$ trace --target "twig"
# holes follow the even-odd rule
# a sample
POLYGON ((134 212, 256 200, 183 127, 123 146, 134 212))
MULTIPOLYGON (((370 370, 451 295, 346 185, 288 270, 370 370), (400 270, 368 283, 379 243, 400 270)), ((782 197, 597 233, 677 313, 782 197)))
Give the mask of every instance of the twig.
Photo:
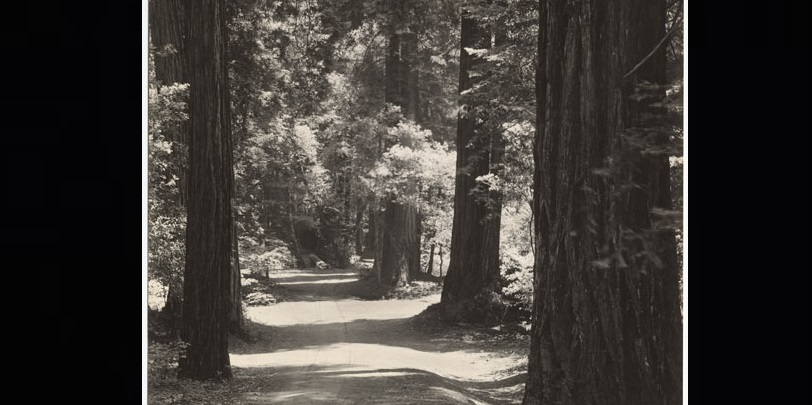
POLYGON ((679 0, 680 4, 679 7, 675 13, 673 18, 671 19, 670 23, 669 32, 674 27, 677 20, 680 16, 682 12, 683 8, 683 0, 679 0))
POLYGON ((631 70, 623 76, 623 80, 627 78, 638 70, 644 63, 648 61, 665 42, 675 31, 676 27, 682 22, 682 18, 678 21, 675 21, 670 30, 660 41, 648 55, 647 55, 631 70))

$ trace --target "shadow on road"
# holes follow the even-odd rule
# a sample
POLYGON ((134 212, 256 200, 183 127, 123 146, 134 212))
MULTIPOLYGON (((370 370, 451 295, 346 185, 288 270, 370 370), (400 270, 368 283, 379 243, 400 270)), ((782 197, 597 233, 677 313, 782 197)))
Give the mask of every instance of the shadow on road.
POLYGON ((470 382, 447 377, 416 368, 355 369, 339 366, 328 366, 314 365, 303 370, 299 367, 281 366, 272 368, 273 373, 269 375, 267 369, 257 368, 242 368, 234 375, 242 393, 241 402, 249 404, 424 404, 428 403, 443 404, 509 404, 517 402, 508 398, 520 396, 527 373, 522 373, 506 378, 484 382, 470 382), (379 387, 381 391, 371 391, 368 387, 379 387), (306 377, 307 385, 300 382, 306 377))
POLYGON ((285 302, 267 306, 249 307, 246 311, 246 329, 253 340, 232 339, 229 343, 231 363, 235 370, 235 389, 239 389, 238 402, 246 404, 420 404, 433 403, 456 404, 491 404, 516 403, 520 398, 526 376, 524 364, 526 352, 519 348, 510 353, 502 346, 497 332, 479 331, 451 325, 431 326, 417 320, 413 317, 440 298, 437 294, 419 299, 399 300, 362 300, 359 296, 380 298, 371 284, 359 280, 356 272, 344 270, 292 270, 272 274, 271 278, 288 292, 285 302))
POLYGON ((286 301, 322 301, 345 298, 357 298, 365 300, 376 300, 382 297, 382 290, 370 280, 361 280, 356 270, 338 270, 334 269, 322 270, 308 270, 293 269, 289 270, 281 270, 270 274, 269 277, 279 286, 285 288, 287 295, 286 301))

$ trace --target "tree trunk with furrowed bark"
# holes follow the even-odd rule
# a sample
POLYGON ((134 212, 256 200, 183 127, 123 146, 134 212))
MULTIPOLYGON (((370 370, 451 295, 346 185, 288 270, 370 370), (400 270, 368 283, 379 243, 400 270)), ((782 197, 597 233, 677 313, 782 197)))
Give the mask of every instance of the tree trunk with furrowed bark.
POLYGON ((656 55, 626 81, 622 77, 649 53, 665 33, 665 1, 630 0, 605 1, 585 0, 575 3, 543 0, 540 5, 538 44, 538 69, 536 78, 537 132, 534 147, 534 224, 537 248, 534 276, 533 326, 524 404, 682 404, 682 327, 679 304, 679 276, 673 232, 652 229, 652 208, 670 209, 668 163, 661 157, 647 157, 632 148, 625 137, 628 129, 640 125, 640 114, 647 108, 629 100, 635 81, 665 82, 664 55, 656 55), (646 252, 639 247, 643 239, 647 240, 646 252), (606 167, 611 164, 612 175, 606 175, 606 167), (648 259, 648 254, 656 255, 660 260, 648 259))
POLYGON ((180 376, 197 380, 226 379, 231 377, 228 349, 228 322, 231 303, 233 223, 232 206, 233 185, 230 110, 226 54, 227 40, 224 0, 201 0, 189 3, 190 27, 189 49, 191 65, 189 114, 190 118, 189 159, 190 173, 187 228, 183 315, 181 337, 189 346, 179 362, 180 376))
MULTIPOLYGON (((504 148, 500 134, 476 123, 476 118, 462 112, 458 118, 457 139, 457 152, 453 224, 450 251, 450 260, 441 298, 443 304, 459 303, 469 300, 486 291, 499 278, 499 241, 502 198, 500 193, 481 186, 475 195, 471 193, 477 186, 476 177, 498 172, 504 148)), ((461 93, 472 88, 481 79, 472 77, 472 68, 482 63, 482 59, 470 54, 464 48, 482 49, 491 47, 491 31, 480 22, 474 20, 464 13, 462 20, 459 88, 461 93)), ((464 110, 470 112, 475 105, 465 105, 464 110)))

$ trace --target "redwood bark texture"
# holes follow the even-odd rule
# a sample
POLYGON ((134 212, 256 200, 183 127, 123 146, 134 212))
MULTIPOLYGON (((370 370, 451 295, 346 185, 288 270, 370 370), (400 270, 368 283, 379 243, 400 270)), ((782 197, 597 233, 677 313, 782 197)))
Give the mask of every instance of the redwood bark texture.
MULTIPOLYGON (((450 260, 441 298, 443 303, 460 302, 474 297, 487 289, 499 277, 499 236, 501 220, 501 194, 487 189, 485 195, 474 196, 470 193, 477 187, 476 178, 496 171, 501 158, 503 148, 500 134, 486 129, 484 125, 476 125, 474 117, 460 113, 456 137, 457 151, 453 225, 450 252, 450 260)), ((464 48, 484 49, 490 47, 491 35, 490 30, 463 14, 461 26, 461 44, 459 88, 461 93, 471 88, 480 79, 471 77, 471 69, 482 62, 480 58, 470 55, 464 48)), ((469 105, 465 109, 469 111, 475 106, 469 105)))
POLYGON ((155 50, 162 53, 155 58, 156 79, 167 85, 174 83, 189 83, 186 38, 189 27, 186 0, 150 0, 149 5, 149 25, 152 44, 155 50), (168 45, 175 50, 171 52, 165 52, 168 45))
POLYGON ((665 4, 663 0, 583 0, 579 2, 541 1, 539 15, 537 93, 537 132, 534 146, 535 174, 534 213, 537 250, 534 279, 533 326, 524 404, 682 404, 681 323, 679 308, 679 277, 673 233, 653 232, 656 253, 663 261, 659 266, 641 258, 628 238, 630 231, 641 233, 651 228, 651 208, 670 208, 667 163, 631 152, 623 137, 624 130, 638 125, 640 108, 629 100, 634 80, 664 81, 664 57, 657 56, 626 82, 621 78, 652 49, 664 34, 665 4), (609 157, 630 156, 612 177, 595 172, 608 166, 609 157), (626 187, 634 181, 637 188, 626 187))
POLYGON ((414 206, 407 204, 401 204, 389 201, 381 218, 386 228, 383 232, 381 263, 381 281, 384 286, 407 285, 412 279, 414 272, 410 267, 414 265, 412 252, 416 245, 419 246, 417 229, 419 225, 417 212, 414 206))
POLYGON ((182 339, 190 345, 179 363, 181 376, 199 380, 231 378, 228 350, 228 319, 231 300, 232 269, 231 265, 233 221, 231 204, 233 188, 232 167, 232 148, 230 132, 230 110, 226 55, 227 39, 224 0, 200 0, 189 3, 190 26, 189 49, 191 66, 190 83, 190 167, 186 257, 182 330, 182 339))

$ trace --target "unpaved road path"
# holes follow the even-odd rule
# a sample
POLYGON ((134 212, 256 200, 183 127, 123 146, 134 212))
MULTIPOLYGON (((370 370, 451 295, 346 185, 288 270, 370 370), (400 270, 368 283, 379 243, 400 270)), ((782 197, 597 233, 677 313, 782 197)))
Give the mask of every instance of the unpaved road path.
POLYGON ((231 363, 242 388, 237 404, 471 404, 516 403, 520 401, 525 379, 526 345, 488 331, 460 328, 431 328, 410 319, 440 299, 438 294, 419 299, 366 301, 351 297, 352 287, 359 285, 352 271, 328 270, 322 271, 288 270, 274 277, 290 291, 288 301, 268 306, 248 308, 246 314, 251 328, 258 336, 258 341, 251 343, 235 340, 230 345, 231 363))

